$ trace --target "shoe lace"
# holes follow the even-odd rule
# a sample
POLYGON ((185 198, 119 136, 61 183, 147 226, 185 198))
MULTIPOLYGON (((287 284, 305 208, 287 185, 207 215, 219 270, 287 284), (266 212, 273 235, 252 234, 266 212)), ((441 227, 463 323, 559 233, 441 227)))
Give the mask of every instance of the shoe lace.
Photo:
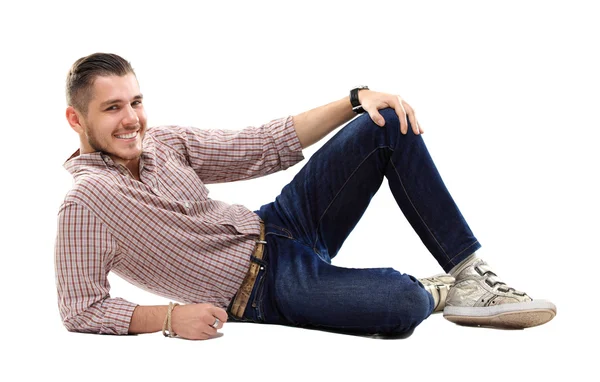
POLYGON ((493 288, 497 286, 497 290, 506 293, 512 293, 519 296, 523 296, 527 295, 524 292, 518 291, 514 288, 510 287, 504 282, 500 280, 498 276, 494 273, 486 263, 482 262, 474 267, 477 273, 485 277, 484 281, 491 287, 493 288))

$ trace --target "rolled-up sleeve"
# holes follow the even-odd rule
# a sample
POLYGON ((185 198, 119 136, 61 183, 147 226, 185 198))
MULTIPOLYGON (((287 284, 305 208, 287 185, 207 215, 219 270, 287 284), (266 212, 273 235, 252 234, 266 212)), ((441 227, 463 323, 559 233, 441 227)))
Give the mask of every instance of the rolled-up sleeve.
POLYGON ((274 120, 259 127, 250 127, 240 130, 218 130, 189 128, 185 130, 185 143, 188 159, 192 167, 204 183, 221 183, 255 178, 286 169, 304 159, 300 142, 295 130, 292 115, 288 117, 274 120))
POLYGON ((55 271, 59 310, 64 324, 68 331, 108 334, 128 334, 129 326, 136 304, 120 298, 109 298, 110 285, 107 279, 118 245, 106 228, 87 208, 73 203, 66 203, 61 207, 58 217, 58 231, 55 246, 55 271))

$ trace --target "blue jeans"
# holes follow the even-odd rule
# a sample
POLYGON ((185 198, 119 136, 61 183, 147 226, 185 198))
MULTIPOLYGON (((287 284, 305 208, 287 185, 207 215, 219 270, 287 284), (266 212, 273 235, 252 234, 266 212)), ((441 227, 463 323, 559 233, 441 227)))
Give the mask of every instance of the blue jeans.
POLYGON ((247 321, 319 328, 328 330, 369 334, 395 334, 409 333, 433 311, 433 299, 416 278, 390 268, 352 269, 334 266, 330 263, 365 211, 386 176, 396 202, 426 247, 446 272, 480 247, 477 241, 445 186, 420 135, 415 135, 410 128, 406 136, 400 133, 398 117, 392 108, 379 111, 386 120, 385 128, 378 127, 366 113, 350 122, 320 148, 274 201, 263 206, 256 212, 265 223, 267 244, 264 259, 243 319, 247 321))

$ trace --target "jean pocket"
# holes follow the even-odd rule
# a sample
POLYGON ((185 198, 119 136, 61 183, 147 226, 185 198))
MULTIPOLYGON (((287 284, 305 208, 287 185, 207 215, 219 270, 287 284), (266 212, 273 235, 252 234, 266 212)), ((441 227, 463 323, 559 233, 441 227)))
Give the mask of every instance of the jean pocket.
POLYGON ((256 319, 260 322, 264 322, 264 311, 262 306, 264 298, 264 281, 267 274, 268 264, 260 264, 259 272, 256 279, 254 289, 255 289, 253 298, 251 299, 250 304, 251 308, 255 310, 256 314, 256 319))
POLYGON ((273 235, 282 237, 290 239, 294 239, 294 237, 291 232, 291 231, 284 227, 279 226, 271 223, 265 223, 265 231, 266 231, 265 235, 268 237, 269 235, 273 235))

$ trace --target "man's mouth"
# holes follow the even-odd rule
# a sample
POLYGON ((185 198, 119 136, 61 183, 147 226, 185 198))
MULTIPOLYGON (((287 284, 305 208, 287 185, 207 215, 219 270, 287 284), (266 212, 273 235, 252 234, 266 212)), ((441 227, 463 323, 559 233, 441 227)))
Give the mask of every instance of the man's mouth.
POLYGON ((129 139, 136 138, 138 134, 138 131, 135 131, 130 133, 118 135, 113 135, 118 139, 129 139))

